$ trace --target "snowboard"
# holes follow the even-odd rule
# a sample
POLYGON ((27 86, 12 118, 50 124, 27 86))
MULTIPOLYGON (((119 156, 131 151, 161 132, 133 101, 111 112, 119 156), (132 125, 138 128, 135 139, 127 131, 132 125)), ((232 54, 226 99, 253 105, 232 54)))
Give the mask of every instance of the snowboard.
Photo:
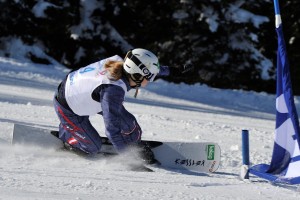
MULTIPOLYGON (((162 141, 141 140, 143 143, 147 143, 153 152, 156 160, 160 163, 160 167, 165 169, 182 170, 186 170, 194 172, 207 173, 214 173, 219 167, 221 158, 221 150, 218 144, 213 142, 184 142, 162 141)), ((48 148, 53 148, 62 149, 63 142, 56 137, 57 131, 39 127, 18 124, 14 124, 12 139, 12 144, 31 145, 36 145, 48 148)), ((102 137, 102 142, 101 153, 113 154, 117 154, 113 146, 106 137, 102 137)))

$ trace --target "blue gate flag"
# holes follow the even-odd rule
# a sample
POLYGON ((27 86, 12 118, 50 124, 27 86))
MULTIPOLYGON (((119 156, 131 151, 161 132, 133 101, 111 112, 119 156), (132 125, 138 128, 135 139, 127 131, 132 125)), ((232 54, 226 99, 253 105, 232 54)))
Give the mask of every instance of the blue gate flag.
POLYGON ((300 152, 299 148, 300 140, 299 122, 293 96, 289 65, 282 27, 281 15, 280 14, 278 0, 274 0, 275 12, 276 29, 278 40, 277 63, 277 68, 276 109, 277 110, 276 117, 276 125, 274 143, 273 153, 270 165, 262 164, 257 165, 250 168, 250 173, 273 182, 292 184, 300 184, 300 152))

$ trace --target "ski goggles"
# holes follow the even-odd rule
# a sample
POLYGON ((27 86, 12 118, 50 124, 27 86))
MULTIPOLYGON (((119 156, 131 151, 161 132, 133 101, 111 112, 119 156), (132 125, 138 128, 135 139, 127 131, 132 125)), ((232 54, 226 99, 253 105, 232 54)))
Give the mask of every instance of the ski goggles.
POLYGON ((145 78, 144 76, 138 73, 133 73, 135 74, 130 74, 132 80, 136 83, 139 88, 141 84, 145 78))

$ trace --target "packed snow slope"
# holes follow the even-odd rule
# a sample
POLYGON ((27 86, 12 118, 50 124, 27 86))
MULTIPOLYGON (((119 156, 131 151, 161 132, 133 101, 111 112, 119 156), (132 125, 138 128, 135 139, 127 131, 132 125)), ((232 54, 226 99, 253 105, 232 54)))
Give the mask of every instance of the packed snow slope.
MULTIPOLYGON (((248 199, 300 199, 299 186, 274 185, 262 179, 252 176, 247 180, 241 180, 239 176, 242 158, 241 153, 241 131, 246 128, 250 133, 250 164, 270 163, 273 147, 273 138, 275 123, 275 96, 264 93, 249 92, 238 90, 226 90, 214 89, 200 84, 190 85, 169 83, 159 80, 149 85, 140 91, 137 99, 133 99, 133 93, 129 93, 126 98, 125 107, 134 114, 142 127, 144 139, 168 141, 209 142, 217 142, 222 150, 222 159, 220 169, 214 174, 200 174, 189 172, 153 168, 156 172, 135 172, 127 170, 118 159, 103 159, 95 160, 85 159, 67 152, 59 152, 54 149, 44 149, 38 146, 10 146, 12 129, 14 123, 54 129, 58 126, 58 120, 52 106, 52 100, 56 87, 66 74, 67 70, 61 66, 39 65, 19 60, 14 60, 0 57, 0 199, 105 199, 129 199, 133 200, 150 199, 173 199, 178 200, 189 199, 248 199)), ((101 135, 105 135, 101 116, 92 116, 91 121, 101 135)), ((295 99, 297 108, 299 108, 299 97, 295 99)))

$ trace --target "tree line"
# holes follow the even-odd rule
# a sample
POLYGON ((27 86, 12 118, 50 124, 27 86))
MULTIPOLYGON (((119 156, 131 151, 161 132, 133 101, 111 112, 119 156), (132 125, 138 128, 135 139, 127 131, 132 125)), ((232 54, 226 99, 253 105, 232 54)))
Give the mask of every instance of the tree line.
MULTIPOLYGON (((223 0, 169 0, 153 1, 147 0, 139 1, 129 0, 125 1, 117 0, 91 0, 87 1, 73 0, 21 0, 17 1, 1 0, 0 5, 0 48, 2 56, 13 57, 13 52, 9 51, 10 47, 15 40, 21 41, 25 45, 38 47, 46 56, 42 56, 31 49, 24 55, 34 62, 41 63, 50 63, 52 58, 69 68, 75 69, 86 65, 108 56, 117 55, 124 56, 129 49, 139 47, 149 49, 158 55, 161 65, 169 65, 173 70, 171 76, 164 79, 176 83, 183 82, 188 84, 201 83, 214 87, 223 88, 263 91, 274 93, 276 85, 276 64, 277 36, 275 30, 275 17, 272 0, 257 1, 253 0, 245 1, 235 0, 231 1, 223 0), (177 69, 188 63, 194 64, 195 70, 186 74, 180 74, 177 69)), ((291 66, 292 81, 295 94, 300 94, 300 67, 300 52, 298 47, 300 38, 299 15, 300 1, 280 1, 283 25, 288 54, 291 66)))

